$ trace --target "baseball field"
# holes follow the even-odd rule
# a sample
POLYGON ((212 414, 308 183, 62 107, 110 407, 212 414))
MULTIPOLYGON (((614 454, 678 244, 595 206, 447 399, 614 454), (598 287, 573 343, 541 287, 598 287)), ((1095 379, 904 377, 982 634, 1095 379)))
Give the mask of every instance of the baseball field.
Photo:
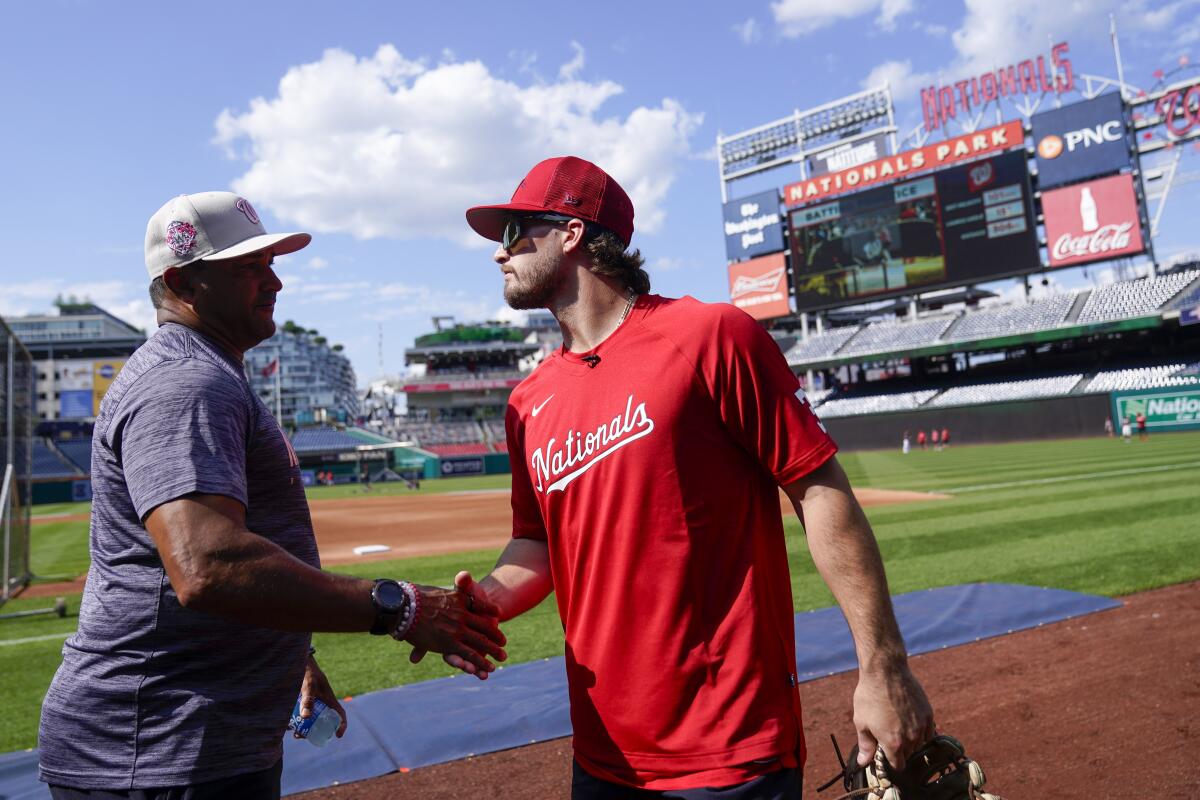
MULTIPOLYGON (((867 508, 884 556, 893 593, 981 581, 1037 585, 1121 597, 1200 579, 1200 433, 1159 435, 1130 443, 1108 438, 982 446, 956 445, 943 451, 852 453, 839 457, 856 487, 911 493, 867 508)), ((309 490, 318 537, 331 569, 364 577, 395 576, 419 582, 446 584, 461 567, 482 575, 491 566, 504 539, 507 475, 426 482, 418 492, 394 485, 376 486, 369 494, 350 486, 309 490), (356 564, 347 531, 357 531, 363 544, 386 543, 392 549, 356 564), (389 556, 418 551, 435 553, 398 559, 389 556), (421 531, 414 543, 405 530, 421 531)), ((0 752, 35 746, 40 700, 58 664, 62 642, 75 625, 73 613, 64 618, 37 616, 0 622, 0 700, 5 710, 0 752)), ((338 692, 346 696, 450 674, 435 658, 414 667, 393 642, 362 636, 316 635, 317 655, 338 692)), ((33 534, 33 571, 57 582, 83 574, 87 567, 87 505, 39 506, 33 534)), ((506 626, 512 663, 562 654, 562 631, 550 600, 506 626)), ((796 610, 829 606, 832 602, 807 553, 802 530, 793 516, 786 526, 796 610)), ((1179 726, 1160 735, 1183 742, 1200 733, 1194 724, 1200 693, 1194 649, 1160 668, 1191 683, 1179 699, 1179 726)), ((1050 671, 1076 673, 1069 650, 1056 653, 1056 642, 1087 636, 1086 617, 1080 631, 1055 633, 1056 626, 1019 635, 1041 635, 1038 652, 1050 671)), ((1196 583, 1156 594, 1154 621, 1180 603, 1195 605, 1196 583)), ((961 671, 936 671, 929 688, 936 709, 940 696, 962 696, 961 671)), ((1106 748, 1117 746, 1138 724, 1130 717, 1129 729, 1079 731, 1106 748)), ((5 605, 4 612, 47 607, 46 597, 23 596, 5 605)), ((65 595, 71 612, 79 605, 78 585, 60 583, 41 590, 65 595)), ((808 731, 812 748, 829 748, 824 731, 808 731)), ((984 648, 974 658, 996 658, 986 642, 958 649, 984 648)), ((1078 702, 1107 703, 1108 698, 1084 697, 1078 702)), ((1105 669, 1120 670, 1123 665, 1102 660, 1105 669)), ((1014 692, 1030 684, 1023 679, 1012 684, 1014 692)), ((1146 601, 1130 598, 1130 610, 1146 601)))

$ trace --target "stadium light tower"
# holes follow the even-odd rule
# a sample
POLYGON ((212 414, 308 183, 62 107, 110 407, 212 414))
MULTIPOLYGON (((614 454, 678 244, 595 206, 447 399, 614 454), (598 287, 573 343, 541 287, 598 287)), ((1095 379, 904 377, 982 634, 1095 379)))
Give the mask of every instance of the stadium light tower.
POLYGON ((796 110, 790 116, 728 136, 717 135, 717 146, 723 203, 729 201, 729 185, 735 180, 792 164, 800 165, 800 178, 808 177, 807 159, 820 153, 879 137, 886 137, 891 154, 896 151, 896 130, 890 85, 884 84, 804 111, 796 110))

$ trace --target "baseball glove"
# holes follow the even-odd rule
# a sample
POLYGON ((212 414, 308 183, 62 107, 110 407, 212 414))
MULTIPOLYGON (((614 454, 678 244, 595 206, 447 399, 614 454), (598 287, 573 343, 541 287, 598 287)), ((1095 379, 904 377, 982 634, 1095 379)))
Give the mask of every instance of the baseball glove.
POLYGON ((863 768, 857 764, 858 746, 852 747, 848 759, 844 759, 834 737, 833 745, 843 771, 817 790, 822 792, 841 779, 846 792, 834 800, 861 798, 867 800, 1002 800, 998 796, 982 791, 986 778, 980 765, 966 757, 962 744, 952 736, 938 735, 910 756, 903 769, 898 771, 888 762, 881 748, 877 749, 873 761, 863 768))

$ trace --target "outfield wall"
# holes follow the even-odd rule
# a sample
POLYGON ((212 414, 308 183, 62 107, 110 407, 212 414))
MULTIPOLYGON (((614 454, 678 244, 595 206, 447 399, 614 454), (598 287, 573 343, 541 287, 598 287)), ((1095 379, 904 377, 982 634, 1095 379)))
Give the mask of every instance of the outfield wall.
POLYGON ((904 431, 909 431, 914 448, 918 431, 949 428, 952 445, 1101 436, 1104 432, 1104 422, 1110 413, 1109 394, 1096 394, 1037 400, 1017 401, 993 404, 924 409, 915 411, 834 418, 822 421, 842 450, 900 449, 904 431))

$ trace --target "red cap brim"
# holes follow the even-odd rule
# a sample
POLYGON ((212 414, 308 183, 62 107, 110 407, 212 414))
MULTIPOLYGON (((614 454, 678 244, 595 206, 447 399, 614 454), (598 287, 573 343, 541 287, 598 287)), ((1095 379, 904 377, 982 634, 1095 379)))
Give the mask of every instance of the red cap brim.
POLYGON ((498 242, 502 240, 503 230, 508 217, 515 212, 522 213, 550 213, 548 209, 541 205, 526 203, 510 203, 504 204, 472 207, 466 211, 466 219, 471 228, 486 239, 498 242))

